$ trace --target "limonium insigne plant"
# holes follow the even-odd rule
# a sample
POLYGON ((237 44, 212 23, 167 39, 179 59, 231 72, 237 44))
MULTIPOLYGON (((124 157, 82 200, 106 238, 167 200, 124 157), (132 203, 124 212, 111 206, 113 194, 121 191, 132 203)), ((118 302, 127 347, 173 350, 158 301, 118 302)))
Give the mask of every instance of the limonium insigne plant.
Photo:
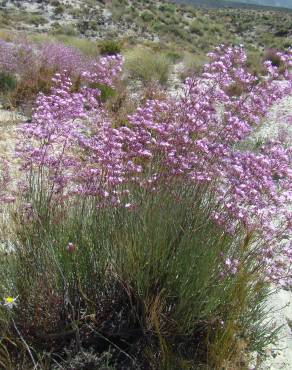
POLYGON ((21 79, 28 75, 32 75, 34 76, 39 69, 44 68, 51 69, 57 71, 65 69, 73 74, 78 74, 81 70, 81 66, 85 66, 90 61, 81 52, 74 48, 66 46, 61 43, 48 42, 41 44, 35 44, 25 39, 21 40, 16 40, 9 42, 0 39, 0 49, 1 53, 0 62, 0 68, 2 72, 6 72, 18 74, 21 79))
MULTIPOLYGON (((33 43, 26 39, 16 39, 10 42, 0 40, 0 72, 7 74, 11 78, 16 78, 16 86, 13 86, 10 92, 8 100, 15 106, 21 106, 36 98, 37 93, 41 91, 48 93, 51 87, 51 82, 55 73, 66 70, 71 79, 73 84, 78 88, 79 84, 80 74, 84 71, 90 72, 97 69, 95 65, 97 61, 93 58, 86 57, 82 52, 73 47, 67 46, 61 43, 53 42, 46 42, 41 44, 33 43)), ((102 59, 99 64, 99 68, 103 68, 102 59)), ((102 73, 107 71, 99 71, 102 73)))
POLYGON ((14 252, 6 257, 5 267, 1 272, 3 297, 18 297, 12 310, 1 308, 3 363, 20 368, 51 368, 82 369, 86 366, 121 369, 175 369, 180 368, 239 369, 248 368, 251 353, 263 354, 266 346, 274 340, 277 330, 266 319, 265 303, 272 284, 291 285, 291 244, 287 244, 291 225, 291 149, 278 142, 270 142, 253 151, 244 150, 244 142, 266 117, 272 106, 291 93, 291 53, 279 53, 281 72, 267 60, 264 65, 266 72, 260 79, 250 74, 246 67, 246 56, 242 47, 228 47, 221 45, 212 52, 202 74, 185 80, 183 96, 148 101, 131 114, 123 125, 117 125, 101 102, 98 84, 114 87, 122 69, 122 59, 119 55, 105 57, 81 73, 80 89, 73 89, 68 71, 55 74, 51 95, 39 94, 31 121, 20 125, 17 153, 21 166, 21 193, 15 205, 13 235, 14 252), (235 85, 240 86, 240 95, 230 93, 235 85))

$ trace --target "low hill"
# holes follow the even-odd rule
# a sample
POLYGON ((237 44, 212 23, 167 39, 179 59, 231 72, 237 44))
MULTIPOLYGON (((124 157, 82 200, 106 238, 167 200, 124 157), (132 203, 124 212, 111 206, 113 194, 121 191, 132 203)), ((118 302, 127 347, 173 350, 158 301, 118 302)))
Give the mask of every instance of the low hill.
POLYGON ((178 4, 187 4, 192 5, 196 7, 211 8, 225 8, 232 7, 230 8, 251 9, 258 9, 262 8, 273 9, 286 8, 292 10, 292 1, 290 0, 232 0, 170 0, 178 4))
POLYGON ((217 4, 229 4, 236 3, 225 0, 174 0, 178 3, 162 0, 94 0, 60 0, 56 1, 40 0, 21 1, 17 0, 0 1, 0 38, 2 30, 10 35, 16 32, 27 35, 33 39, 57 39, 70 45, 75 44, 80 47, 86 48, 86 52, 91 53, 92 49, 92 43, 100 42, 105 39, 120 43, 124 49, 138 45, 143 45, 151 48, 155 51, 171 52, 175 59, 186 52, 196 56, 196 60, 202 60, 205 54, 221 43, 227 43, 235 45, 242 44, 248 49, 252 64, 257 65, 260 56, 268 49, 275 49, 286 50, 292 47, 292 12, 284 10, 271 8, 251 8, 247 5, 242 9, 227 7, 219 8, 217 4), (210 8, 205 8, 178 4, 187 1, 191 4, 209 4, 210 8), (211 8, 212 3, 217 8, 211 8))

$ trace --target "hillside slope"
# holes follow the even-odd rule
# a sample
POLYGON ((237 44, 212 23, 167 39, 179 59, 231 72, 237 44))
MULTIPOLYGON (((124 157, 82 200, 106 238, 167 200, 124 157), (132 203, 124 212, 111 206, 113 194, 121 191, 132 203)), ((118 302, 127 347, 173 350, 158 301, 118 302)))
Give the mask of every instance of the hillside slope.
MULTIPOLYGON (((147 0, 125 0, 99 1, 82 0, 68 1, 64 0, 56 1, 15 1, 0 2, 0 20, 1 28, 16 31, 55 35, 65 37, 84 37, 93 39, 116 38, 138 43, 147 41, 167 45, 176 48, 204 53, 220 43, 228 42, 235 44, 243 43, 254 49, 275 48, 286 49, 292 46, 291 42, 292 28, 292 12, 285 12, 261 9, 262 10, 246 9, 202 9, 182 6, 165 1, 147 0)), ((219 4, 221 0, 176 0, 176 2, 187 1, 198 3, 219 4)))
POLYGON ((283 8, 292 9, 292 0, 170 0, 179 4, 188 4, 192 5, 196 7, 213 8, 224 8, 228 7, 239 8, 251 8, 258 9, 263 7, 267 7, 276 9, 279 8, 283 8))

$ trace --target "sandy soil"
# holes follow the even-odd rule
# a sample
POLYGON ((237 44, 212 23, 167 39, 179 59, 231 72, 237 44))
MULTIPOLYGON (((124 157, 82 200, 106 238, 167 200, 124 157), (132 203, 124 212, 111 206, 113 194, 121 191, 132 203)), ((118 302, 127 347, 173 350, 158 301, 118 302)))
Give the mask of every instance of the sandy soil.
MULTIPOLYGON (((261 366, 261 369, 266 370, 292 370, 292 287, 285 289, 280 289, 277 293, 270 297, 268 304, 271 312, 270 316, 277 325, 278 326, 282 326, 279 337, 279 341, 276 348, 270 348, 268 360, 261 366)), ((289 97, 278 104, 272 109, 270 115, 265 123, 255 136, 256 140, 265 141, 270 138, 275 138, 279 137, 290 146, 292 142, 292 97, 289 97)))
POLYGON ((16 136, 15 129, 17 124, 25 119, 24 117, 16 112, 0 109, 0 155, 8 159, 11 159, 13 155, 16 140, 16 136))

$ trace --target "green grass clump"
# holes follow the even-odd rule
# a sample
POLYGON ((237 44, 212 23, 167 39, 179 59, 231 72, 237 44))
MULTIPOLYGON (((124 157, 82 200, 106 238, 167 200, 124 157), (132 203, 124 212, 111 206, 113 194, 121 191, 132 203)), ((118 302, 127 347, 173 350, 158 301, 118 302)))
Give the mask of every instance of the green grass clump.
POLYGON ((24 17, 24 21, 28 22, 26 23, 32 24, 36 26, 43 25, 47 23, 47 20, 41 15, 37 14, 33 14, 27 13, 24 17))
POLYGON ((3 93, 7 93, 12 90, 16 88, 17 82, 16 78, 12 74, 5 72, 0 72, 0 92, 3 93))
POLYGON ((201 71, 203 67, 203 66, 207 61, 206 55, 205 55, 198 53, 185 53, 184 59, 183 61, 184 67, 180 74, 180 77, 183 82, 187 77, 188 77, 193 75, 201 71))
POLYGON ((125 67, 129 77, 138 80, 142 81, 143 83, 158 82, 163 85, 167 83, 169 75, 170 66, 170 62, 168 58, 163 54, 155 53, 149 49, 143 48, 138 47, 127 54, 126 57, 125 67))
POLYGON ((182 60, 183 58, 183 53, 179 52, 180 51, 171 50, 166 53, 166 57, 173 63, 176 63, 182 60))
POLYGON ((274 337, 276 331, 262 321, 266 315, 264 306, 268 293, 266 285, 258 279, 259 270, 254 268, 252 235, 243 230, 233 237, 227 234, 210 221, 213 199, 208 189, 173 183, 163 186, 155 193, 148 193, 140 189, 132 189, 134 209, 108 206, 97 209, 98 199, 77 199, 60 204, 54 202, 39 178, 39 182, 31 181, 30 210, 14 212, 13 253, 2 256, 0 266, 0 297, 17 296, 16 306, 10 310, 0 305, 0 313, 3 356, 0 360, 12 368, 32 369, 35 364, 46 364, 48 370, 57 362, 65 368, 84 369, 75 365, 83 353, 83 364, 91 359, 96 368, 106 363, 114 369, 191 369, 203 366, 208 369, 220 369, 230 365, 236 370, 247 366, 249 351, 262 351, 274 337), (222 255, 246 261, 239 266, 237 275, 221 276, 222 255))
POLYGON ((100 98, 102 102, 106 102, 110 99, 114 98, 115 97, 117 93, 116 93, 115 89, 107 85, 97 83, 89 85, 91 88, 95 88, 99 90, 100 92, 100 98))
POLYGON ((57 34, 71 36, 77 36, 77 31, 75 27, 71 25, 65 25, 61 26, 59 23, 55 23, 54 27, 51 32, 52 35, 57 34))
POLYGON ((260 75, 262 72, 262 67, 261 63, 262 57, 262 53, 259 51, 253 48, 252 48, 248 51, 247 56, 247 65, 250 71, 255 75, 260 75))
POLYGON ((121 43, 115 40, 104 40, 99 43, 99 48, 101 56, 102 55, 113 55, 121 53, 121 43))
POLYGON ((63 35, 54 35, 53 40, 56 40, 61 42, 65 44, 66 45, 74 47, 78 49, 85 55, 90 56, 94 56, 94 57, 98 55, 98 49, 95 42, 89 39, 78 37, 70 36, 62 34, 63 35))

